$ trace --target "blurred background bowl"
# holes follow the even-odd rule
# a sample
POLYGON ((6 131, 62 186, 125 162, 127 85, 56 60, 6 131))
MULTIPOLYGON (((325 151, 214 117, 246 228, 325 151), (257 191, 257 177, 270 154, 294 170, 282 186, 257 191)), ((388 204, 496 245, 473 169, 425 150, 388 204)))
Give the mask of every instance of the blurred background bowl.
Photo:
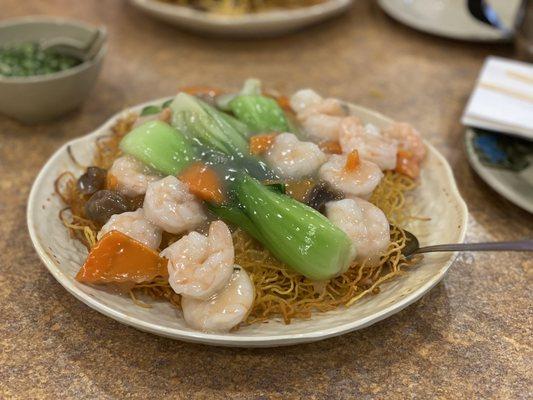
MULTIPOLYGON (((99 73, 106 50, 105 43, 93 59, 63 71, 42 75, 23 77, 12 77, 0 76, 0 113, 4 114, 25 123, 35 123, 52 119, 76 108, 85 100, 94 85, 99 73)), ((83 42, 87 42, 98 28, 78 21, 52 17, 32 16, 28 17, 7 20, 0 23, 0 46, 32 42, 58 37, 67 37, 83 42)))

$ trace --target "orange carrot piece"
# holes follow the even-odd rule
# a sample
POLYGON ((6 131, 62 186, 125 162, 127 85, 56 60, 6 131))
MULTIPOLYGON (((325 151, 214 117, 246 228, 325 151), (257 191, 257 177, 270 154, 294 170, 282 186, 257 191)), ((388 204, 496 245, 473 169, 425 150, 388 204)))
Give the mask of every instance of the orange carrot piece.
POLYGON ((280 107, 284 110, 289 112, 293 112, 292 108, 290 105, 290 101, 288 97, 284 95, 283 95, 276 98, 275 99, 280 107))
POLYGON ((91 250, 84 264, 76 276, 76 280, 83 283, 99 284, 108 283, 134 283, 149 282, 158 277, 164 278, 168 277, 167 260, 159 256, 158 253, 141 243, 118 231, 111 231, 102 237, 100 241, 91 250))
POLYGON ((266 134, 256 135, 251 137, 249 143, 250 153, 254 155, 258 155, 263 153, 267 151, 271 146, 277 134, 272 134, 266 134))
POLYGON ((290 113, 294 113, 294 111, 290 105, 290 101, 288 97, 284 95, 282 95, 275 91, 268 91, 262 94, 264 95, 273 99, 274 99, 283 110, 290 113))
POLYGON ((349 172, 355 171, 359 166, 360 164, 360 160, 359 155, 357 150, 354 150, 348 154, 345 166, 345 170, 349 172))
POLYGON ((304 179, 306 180, 290 181, 285 182, 285 190, 287 195, 301 202, 305 202, 308 196, 311 191, 316 185, 316 181, 311 179, 304 179))
POLYGON ((419 163, 413 153, 408 151, 400 150, 397 154, 396 172, 407 176, 413 179, 419 178, 420 171, 420 167, 419 163))
POLYGON ((189 191, 203 200, 215 203, 220 204, 225 200, 222 191, 222 186, 219 178, 216 172, 211 168, 200 162, 196 162, 187 167, 179 176, 180 180, 188 185, 189 191))
POLYGON ((324 141, 320 143, 319 144, 319 148, 324 152, 328 154, 342 154, 342 149, 339 142, 337 141, 324 141))
POLYGON ((198 96, 202 95, 211 97, 215 97, 224 93, 225 92, 221 89, 213 87, 205 86, 187 86, 189 87, 184 87, 179 90, 179 92, 184 92, 194 96, 198 96))

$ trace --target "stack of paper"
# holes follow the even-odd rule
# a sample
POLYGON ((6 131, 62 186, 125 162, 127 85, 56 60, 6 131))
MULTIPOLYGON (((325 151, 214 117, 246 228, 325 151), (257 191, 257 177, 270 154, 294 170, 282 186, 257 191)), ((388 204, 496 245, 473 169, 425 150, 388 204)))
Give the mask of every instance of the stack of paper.
POLYGON ((462 118, 463 124, 473 127, 482 128, 499 132, 512 134, 533 140, 533 65, 527 63, 495 57, 489 57, 485 62, 475 88, 470 98, 462 118))

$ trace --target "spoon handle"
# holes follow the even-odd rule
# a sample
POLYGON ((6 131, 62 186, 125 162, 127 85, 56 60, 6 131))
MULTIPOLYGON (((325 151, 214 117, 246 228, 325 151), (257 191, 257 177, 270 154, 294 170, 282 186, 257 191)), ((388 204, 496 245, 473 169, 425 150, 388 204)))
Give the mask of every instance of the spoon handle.
POLYGON ((105 42, 107 34, 106 28, 99 27, 96 31, 91 39, 87 45, 85 51, 85 57, 84 55, 85 60, 92 60, 98 53, 105 42))
POLYGON ((520 241, 494 242, 476 243, 440 244, 442 245, 437 245, 422 247, 416 250, 413 254, 420 253, 455 251, 533 251, 533 240, 522 240, 520 241))

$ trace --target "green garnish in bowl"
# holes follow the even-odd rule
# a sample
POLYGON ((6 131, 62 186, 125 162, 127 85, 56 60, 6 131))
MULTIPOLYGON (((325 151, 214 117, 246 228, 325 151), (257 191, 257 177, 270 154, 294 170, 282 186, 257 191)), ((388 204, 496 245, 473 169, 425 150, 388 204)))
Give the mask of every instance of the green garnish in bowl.
POLYGON ((0 47, 0 76, 13 77, 24 77, 49 74, 66 70, 81 64, 82 61, 72 56, 58 53, 52 50, 44 50, 36 43, 28 43, 14 44, 0 47))

